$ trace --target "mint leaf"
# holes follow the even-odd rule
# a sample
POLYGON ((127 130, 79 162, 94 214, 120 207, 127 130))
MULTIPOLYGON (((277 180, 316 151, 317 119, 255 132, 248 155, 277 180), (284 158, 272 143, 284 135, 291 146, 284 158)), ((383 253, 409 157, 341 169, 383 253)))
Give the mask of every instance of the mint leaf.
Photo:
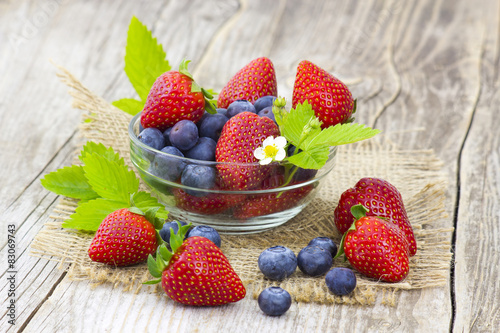
POLYGON ((98 198, 84 203, 80 203, 74 214, 71 215, 69 219, 65 221, 62 225, 63 228, 67 228, 91 231, 97 231, 98 227, 105 217, 116 210, 124 208, 124 203, 122 202, 102 198, 98 198))
POLYGON ((83 168, 87 179, 94 190, 98 195, 104 198, 122 202, 128 205, 130 201, 130 195, 138 191, 139 184, 139 180, 133 171, 128 169, 128 167, 120 163, 113 160, 108 160, 107 158, 96 153, 92 153, 92 155, 86 155, 83 159, 84 164, 83 168))
POLYGON ((148 94, 153 84, 158 77, 165 72, 170 70, 171 67, 166 59, 166 54, 163 49, 161 44, 158 43, 156 38, 153 38, 151 31, 134 16, 131 20, 129 27, 127 40, 125 60, 125 72, 141 100, 145 102, 148 94))
POLYGON ((99 196, 90 186, 84 174, 84 171, 82 167, 74 164, 73 166, 65 167, 59 169, 46 175, 41 181, 42 186, 56 194, 77 199, 83 199, 85 200, 97 198, 99 196))
POLYGON ((112 147, 107 148, 101 143, 97 143, 92 141, 88 141, 84 146, 80 154, 79 159, 83 162, 88 155, 97 154, 101 156, 110 161, 116 162, 120 165, 125 165, 123 158, 120 157, 119 154, 114 151, 112 147))
POLYGON ((165 219, 168 217, 168 211, 166 211, 164 206, 160 204, 156 198, 152 196, 147 192, 141 191, 134 194, 133 199, 135 206, 145 212, 152 208, 160 207, 155 216, 158 218, 165 219))
POLYGON ((127 98, 122 98, 122 99, 112 102, 113 103, 111 104, 120 109, 133 116, 134 116, 138 113, 143 110, 144 106, 144 101, 139 101, 135 99, 127 98))

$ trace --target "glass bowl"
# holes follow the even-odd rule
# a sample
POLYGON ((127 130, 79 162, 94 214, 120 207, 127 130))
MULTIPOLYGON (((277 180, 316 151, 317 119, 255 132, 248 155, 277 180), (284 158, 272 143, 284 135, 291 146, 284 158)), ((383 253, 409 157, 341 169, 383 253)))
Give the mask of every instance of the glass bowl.
POLYGON ((258 163, 235 163, 204 161, 181 157, 159 151, 144 144, 137 137, 139 132, 140 118, 140 112, 131 121, 128 128, 130 140, 130 152, 131 160, 143 180, 150 189, 152 194, 164 205, 169 212, 169 216, 196 225, 208 225, 222 233, 231 234, 240 234, 261 232, 281 225, 297 215, 311 202, 318 192, 324 178, 333 169, 336 152, 336 147, 330 147, 329 157, 325 165, 320 170, 297 170, 292 181, 283 186, 284 173, 291 168, 276 162, 263 166, 258 163), (216 171, 216 184, 211 188, 196 188, 181 184, 180 179, 170 180, 162 178, 150 168, 156 160, 167 160, 174 165, 198 165, 207 166, 216 171), (244 190, 228 190, 223 188, 219 174, 219 170, 235 173, 249 171, 256 172, 261 175, 265 175, 259 183, 250 189, 244 190))

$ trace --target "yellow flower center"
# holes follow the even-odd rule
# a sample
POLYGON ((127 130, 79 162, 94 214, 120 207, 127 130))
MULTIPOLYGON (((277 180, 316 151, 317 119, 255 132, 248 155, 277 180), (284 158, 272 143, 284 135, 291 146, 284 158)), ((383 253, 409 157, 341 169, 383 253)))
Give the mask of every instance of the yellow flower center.
POLYGON ((278 148, 274 145, 269 145, 264 148, 264 152, 266 157, 272 157, 276 156, 277 152, 278 152, 278 148))

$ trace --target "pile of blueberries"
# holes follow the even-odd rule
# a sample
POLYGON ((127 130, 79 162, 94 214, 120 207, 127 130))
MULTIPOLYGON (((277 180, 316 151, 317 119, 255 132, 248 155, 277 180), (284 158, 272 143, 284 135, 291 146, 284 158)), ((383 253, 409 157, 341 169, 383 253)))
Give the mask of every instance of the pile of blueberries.
MULTIPOLYGON (((215 155, 216 145, 224 125, 231 117, 243 112, 250 112, 255 113, 262 117, 267 117, 275 121, 272 106, 276 96, 265 96, 260 98, 253 104, 246 100, 238 100, 230 104, 227 109, 218 108, 215 114, 205 113, 197 123, 189 120, 181 120, 163 132, 155 128, 141 128, 138 137, 139 141, 152 148, 173 155, 203 161, 215 161, 215 155)), ((176 181, 180 178, 182 185, 204 189, 209 189, 214 187, 216 180, 216 172, 214 168, 208 165, 196 164, 188 164, 184 161, 165 154, 155 154, 151 152, 146 156, 151 162, 148 172, 167 181, 176 181)), ((205 193, 198 191, 185 191, 189 194, 202 197, 205 193)))
MULTIPOLYGON (((315 277, 320 276, 326 273, 325 280, 327 287, 333 294, 341 296, 350 294, 355 288, 357 283, 355 274, 351 269, 342 267, 336 267, 332 269, 333 259, 337 252, 337 246, 329 237, 317 237, 310 241, 308 245, 301 250, 296 257, 292 250, 283 246, 273 246, 263 251, 260 255, 258 261, 259 268, 266 278, 272 280, 281 281, 293 274, 297 267, 306 275, 315 277)), ((264 313, 273 316, 279 316, 285 313, 291 307, 291 296, 287 291, 279 287, 272 286, 262 291, 258 298, 259 306, 264 313)))

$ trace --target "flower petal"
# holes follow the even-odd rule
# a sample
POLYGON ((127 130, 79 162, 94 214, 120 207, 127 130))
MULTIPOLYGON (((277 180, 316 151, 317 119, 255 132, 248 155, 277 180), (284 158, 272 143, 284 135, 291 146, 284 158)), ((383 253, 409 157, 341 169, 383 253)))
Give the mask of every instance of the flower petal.
POLYGON ((265 150, 261 147, 259 147, 254 150, 254 157, 260 160, 264 159, 266 157, 264 151, 265 150))
POLYGON ((284 148, 286 146, 287 142, 286 138, 282 136, 279 136, 274 139, 274 144, 275 144, 277 148, 284 148))
POLYGON ((286 156, 286 153, 284 149, 282 148, 280 149, 279 149, 274 158, 274 160, 278 161, 282 161, 286 156))
POLYGON ((262 165, 266 165, 272 162, 272 158, 270 157, 266 157, 268 158, 265 158, 259 161, 260 164, 262 165))
POLYGON ((273 145, 274 144, 274 140, 273 136, 270 136, 268 137, 263 141, 262 146, 265 147, 269 145, 273 145))

